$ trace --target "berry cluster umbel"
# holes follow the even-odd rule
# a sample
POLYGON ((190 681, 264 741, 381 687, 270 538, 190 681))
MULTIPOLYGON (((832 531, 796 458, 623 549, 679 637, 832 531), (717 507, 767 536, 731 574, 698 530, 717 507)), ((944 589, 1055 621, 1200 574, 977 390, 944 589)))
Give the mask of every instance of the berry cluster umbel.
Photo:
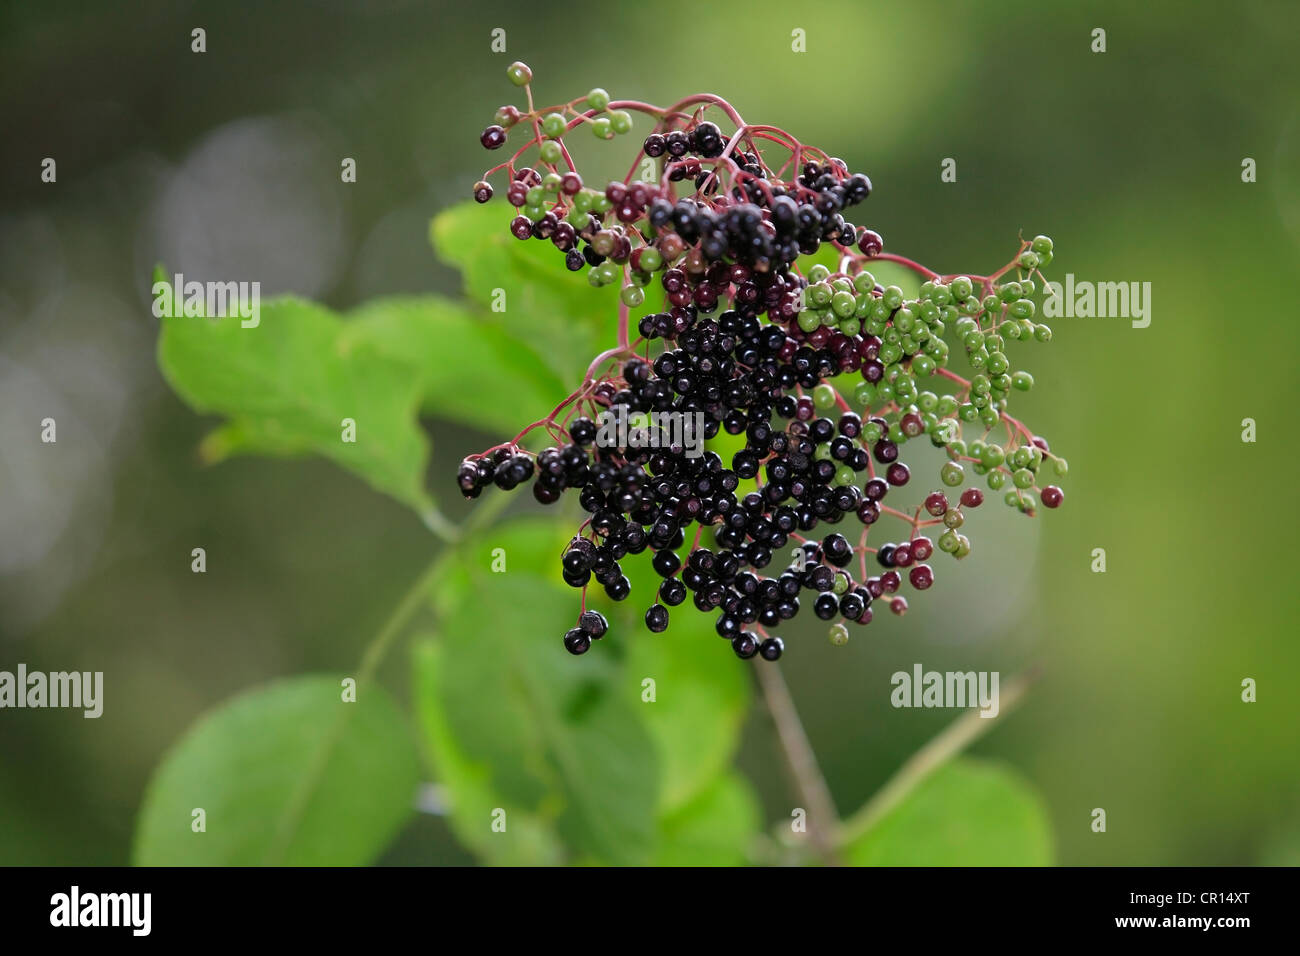
MULTIPOLYGON (((516 62, 508 75, 527 92, 527 110, 502 106, 480 142, 498 150, 518 128, 525 140, 510 159, 487 174, 506 173, 508 201, 519 210, 508 228, 519 240, 548 242, 594 285, 622 284, 618 345, 595 358, 582 385, 550 414, 507 442, 463 461, 457 476, 462 494, 475 498, 491 483, 506 491, 531 480, 535 499, 549 505, 573 488, 588 517, 561 556, 564 580, 584 593, 583 610, 563 644, 578 655, 607 633, 607 621, 584 600, 593 580, 616 602, 628 598, 632 586, 619 561, 649 549, 661 583, 644 619, 650 632, 664 631, 672 609, 689 599, 699 611, 717 612, 715 628, 741 658, 779 659, 784 642, 768 633, 809 603, 837 645, 872 619, 877 601, 899 615, 908 608, 903 586, 920 593, 933 586, 935 549, 963 559, 971 551, 964 515, 984 503, 984 491, 966 484, 969 470, 1025 515, 1062 504, 1062 491, 1042 478, 1066 473, 1066 462, 1005 411, 1011 394, 1033 387, 1031 374, 1011 368, 1009 343, 1051 340, 1033 302, 1054 252, 1047 236, 1024 242, 1011 262, 990 276, 942 275, 885 250, 881 235, 848 219, 872 191, 869 177, 774 127, 747 125, 725 100, 702 93, 664 109, 632 101, 614 101, 600 88, 566 105, 534 107, 529 68, 516 62), (616 181, 597 191, 584 185, 564 138, 584 124, 601 140, 630 132, 633 111, 655 120, 631 168, 650 158, 658 163, 658 181, 616 181), (947 454, 937 478, 956 498, 932 487, 918 505, 894 501, 913 480, 900 448, 923 437, 947 454), (713 450, 694 456, 661 422, 669 415, 695 416, 708 440, 723 432, 744 439, 727 462, 713 450), (899 263, 924 277, 916 298, 878 282, 865 266, 874 260, 899 263), (630 342, 630 311, 645 306, 647 289, 658 286, 660 300, 636 322, 640 338, 630 342), (951 371, 949 337, 959 344, 974 373, 967 379, 951 371), (634 426, 611 441, 599 423, 614 410, 634 426), (828 244, 835 249, 838 269, 798 262, 828 244), (521 442, 539 428, 555 443, 535 454, 521 442), (703 114, 718 109, 736 129, 729 136, 703 114), (534 148, 541 168, 515 165, 534 148), (885 517, 895 521, 893 533, 879 531, 885 517)), ((494 195, 486 177, 473 188, 479 203, 494 195)))

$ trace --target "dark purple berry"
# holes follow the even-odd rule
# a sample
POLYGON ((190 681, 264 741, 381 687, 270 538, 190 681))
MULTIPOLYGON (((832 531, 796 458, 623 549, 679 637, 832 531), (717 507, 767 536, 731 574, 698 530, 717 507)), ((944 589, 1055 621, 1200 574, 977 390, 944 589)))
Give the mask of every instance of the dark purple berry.
POLYGON ((732 639, 732 649, 740 659, 749 659, 755 656, 759 649, 759 643, 753 634, 747 631, 739 634, 732 639))
POLYGON ((580 616, 578 625, 581 630, 593 639, 601 639, 608 630, 608 623, 603 614, 598 611, 587 609, 580 616))
POLYGON ((661 604, 656 603, 649 608, 645 615, 645 620, 647 628, 654 633, 661 633, 668 627, 669 619, 669 613, 667 607, 661 604))
POLYGON ((580 628, 572 628, 564 635, 564 646, 571 654, 578 655, 586 653, 591 645, 591 637, 580 628))
POLYGON ((858 243, 858 247, 863 254, 869 257, 874 257, 879 255, 883 250, 883 239, 878 233, 869 229, 865 229, 859 238, 858 243))

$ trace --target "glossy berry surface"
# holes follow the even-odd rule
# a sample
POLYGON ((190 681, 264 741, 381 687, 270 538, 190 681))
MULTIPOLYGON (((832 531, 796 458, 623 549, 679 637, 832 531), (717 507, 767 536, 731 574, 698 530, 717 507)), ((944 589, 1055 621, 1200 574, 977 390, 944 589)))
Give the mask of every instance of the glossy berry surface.
MULTIPOLYGON (((633 594, 634 567, 653 568, 653 593, 637 594, 648 631, 664 632, 672 615, 704 613, 740 659, 777 660, 785 644, 770 631, 805 613, 830 624, 831 644, 843 644, 851 627, 871 626, 884 600, 895 615, 936 582, 931 561, 965 560, 986 487, 1023 516, 1062 506, 1065 461, 1007 410, 1013 398, 1035 385, 1021 360, 1052 337, 1040 320, 1044 265, 1057 253, 1047 236, 1021 242, 1004 267, 986 274, 941 275, 892 252, 869 222, 870 177, 770 126, 748 126, 716 96, 688 97, 667 110, 613 97, 600 86, 565 103, 539 106, 531 69, 517 61, 506 70, 512 83, 527 88, 526 103, 500 107, 479 140, 494 151, 511 139, 512 156, 473 185, 474 199, 492 208, 494 176, 502 182, 502 229, 553 258, 560 277, 618 289, 606 348, 565 402, 512 439, 461 461, 453 479, 465 498, 526 486, 544 507, 574 497, 581 522, 558 559, 560 575, 584 600, 624 602, 633 594), (565 143, 582 128, 586 149, 625 149, 633 172, 613 181, 582 175, 565 143), (884 279, 882 261, 917 273, 912 294, 884 279), (918 447, 938 458, 917 472, 918 447)), ((563 636, 566 650, 583 654, 611 625, 590 607, 563 636)))

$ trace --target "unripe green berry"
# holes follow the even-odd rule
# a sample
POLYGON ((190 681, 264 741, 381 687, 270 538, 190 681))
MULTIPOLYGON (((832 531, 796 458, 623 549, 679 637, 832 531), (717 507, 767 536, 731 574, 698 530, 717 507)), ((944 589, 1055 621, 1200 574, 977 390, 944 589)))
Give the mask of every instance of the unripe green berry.
POLYGON ((1014 300, 1008 307, 1008 311, 1011 316, 1017 319, 1032 319, 1036 313, 1036 308, 1033 301, 1025 298, 1014 300))
POLYGON ((562 159, 563 154, 560 146, 556 141, 548 140, 541 143, 539 147, 539 156, 544 163, 551 165, 557 165, 562 159))
POLYGON ((558 139, 564 134, 567 124, 565 117, 559 113, 552 113, 545 116, 541 122, 541 128, 544 135, 551 139, 558 139))
POLYGON ((533 75, 531 69, 524 63, 520 61, 516 61, 507 68, 507 74, 511 82, 517 86, 524 86, 530 83, 533 75))
POLYGON ((847 318, 853 315, 858 303, 850 291, 837 291, 831 297, 830 304, 833 312, 840 318, 847 318))
POLYGON ((597 87, 592 89, 587 95, 586 99, 589 109, 604 111, 608 106, 610 101, 610 95, 602 88, 597 87))
POLYGON ((615 134, 627 134, 633 129, 633 122, 631 114, 626 111, 620 110, 612 111, 608 114, 612 128, 615 134))

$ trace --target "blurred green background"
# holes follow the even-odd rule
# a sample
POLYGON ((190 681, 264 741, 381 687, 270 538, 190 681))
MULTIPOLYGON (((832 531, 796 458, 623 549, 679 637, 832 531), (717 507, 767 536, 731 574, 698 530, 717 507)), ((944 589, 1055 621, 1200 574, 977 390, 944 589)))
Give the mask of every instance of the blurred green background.
MULTIPOLYGON (((204 469, 195 448, 216 421, 192 414, 161 381, 147 287, 154 262, 194 274, 262 276, 263 295, 292 291, 342 310, 388 293, 459 292, 458 274, 434 260, 427 239, 429 217, 464 198, 486 164, 477 133, 515 92, 503 75, 509 60, 527 60, 541 98, 558 102, 602 84, 616 96, 666 103, 697 90, 726 95, 749 121, 782 126, 872 175, 869 218, 888 246, 942 271, 991 272, 1013 252, 1018 234, 1049 233, 1057 245, 1051 276, 1153 283, 1153 319, 1145 330, 1120 319, 1056 319, 1054 341, 1027 362, 1039 383, 1016 413, 1070 459, 1066 507, 1031 522, 989 506, 971 523, 976 552, 901 620, 886 615, 842 649, 829 646, 817 621, 791 630, 783 668, 842 814, 850 813, 953 714, 889 708, 889 674, 917 662, 939 670, 1045 668, 1025 703, 972 751, 1014 766, 1043 793, 1061 864, 1300 864, 1300 778, 1295 511, 1280 484, 1293 474, 1300 335, 1292 306, 1300 229, 1300 73, 1289 45, 1299 21, 1294 3, 1181 4, 899 3, 601 5, 318 3, 7 4, 0 12, 4 146, 0 160, 0 668, 106 671, 105 717, 90 721, 68 710, 0 712, 0 863, 126 863, 144 785, 166 749, 203 710, 275 676, 349 669, 437 544, 411 513, 321 460, 240 460, 204 469), (40 446, 37 423, 57 417, 59 445, 40 446), (190 548, 207 548, 208 574, 190 574, 190 548), (339 184, 342 156, 357 158, 358 182, 339 184), (38 179, 45 156, 57 158, 58 184, 38 179), (194 26, 207 29, 207 54, 189 52, 194 26), (492 28, 507 29, 507 54, 489 51, 492 28), (1107 809, 1108 833, 1090 831, 1092 808, 1107 809), (1258 183, 1240 181, 1243 157, 1258 161, 1258 183), (957 183, 939 182, 944 157, 957 159, 957 183), (1258 681, 1258 703, 1240 702, 1244 677, 1258 681), (1107 53, 1089 51, 1093 28, 1107 30, 1107 53), (793 28, 807 30, 807 53, 790 52, 793 28), (1244 417, 1258 422, 1258 442, 1240 441, 1244 417), (1096 547, 1107 549, 1107 573, 1089 571, 1096 547)), ((788 816, 791 800, 769 724, 757 710, 747 724, 737 764, 760 791, 770 823, 788 816)), ((390 863, 468 863, 441 817, 419 814, 383 858, 390 863)), ((460 457, 501 439, 432 420, 431 486, 444 498, 460 457)), ((392 654, 380 675, 397 697, 407 697, 409 657, 392 654)), ((544 622, 541 639, 555 642, 564 622, 544 622)), ((737 663, 711 644, 719 669, 737 663)), ((522 494, 514 513, 540 510, 522 494)), ((520 409, 521 425, 547 409, 520 409)))

